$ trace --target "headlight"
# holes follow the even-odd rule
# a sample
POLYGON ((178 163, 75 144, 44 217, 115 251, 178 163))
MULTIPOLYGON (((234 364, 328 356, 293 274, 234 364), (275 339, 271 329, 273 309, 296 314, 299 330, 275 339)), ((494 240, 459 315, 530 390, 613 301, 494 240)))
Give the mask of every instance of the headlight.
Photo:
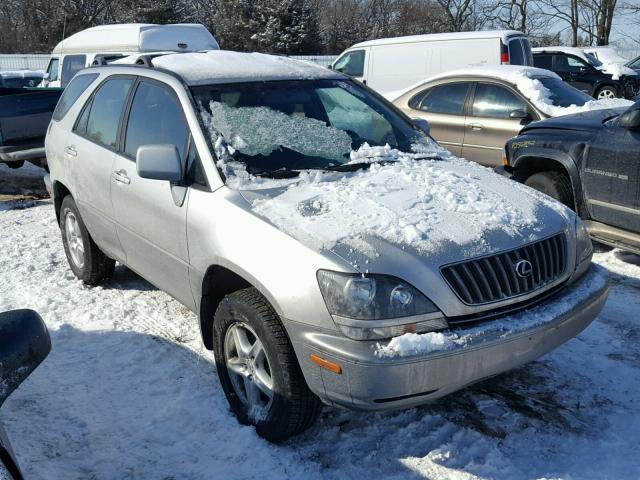
POLYGON ((576 214, 575 232, 576 230, 576 265, 579 265, 586 260, 591 258, 593 251, 592 243, 587 229, 581 220, 576 214))
POLYGON ((442 329, 447 327, 447 323, 442 314, 435 305, 413 286, 395 277, 384 275, 370 275, 350 274, 321 270, 317 274, 320 289, 328 309, 344 334, 349 337, 360 340, 392 337, 409 331, 417 333, 442 329))

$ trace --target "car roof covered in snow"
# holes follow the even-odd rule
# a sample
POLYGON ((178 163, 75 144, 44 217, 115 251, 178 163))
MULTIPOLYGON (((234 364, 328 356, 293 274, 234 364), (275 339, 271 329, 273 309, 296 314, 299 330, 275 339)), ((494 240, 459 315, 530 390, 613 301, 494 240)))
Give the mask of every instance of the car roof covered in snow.
POLYGON ((499 38, 505 42, 509 37, 518 36, 527 36, 520 31, 510 30, 490 30, 488 31, 456 32, 450 33, 427 34, 377 39, 358 43, 349 48, 349 50, 356 48, 380 45, 385 45, 403 43, 410 43, 430 41, 465 40, 495 38, 499 38))
POLYGON ((312 63, 280 56, 257 53, 246 53, 218 50, 213 51, 162 55, 152 59, 152 66, 170 71, 178 75, 189 85, 199 85, 248 82, 284 80, 327 79, 345 79, 344 75, 312 63))
POLYGON ((41 78, 45 75, 43 71, 27 70, 17 70, 15 71, 0 71, 0 76, 4 78, 18 78, 33 77, 37 77, 41 78))
POLYGON ((445 72, 434 75, 407 88, 387 95, 387 99, 393 100, 397 99, 418 87, 439 80, 458 78, 481 77, 500 80, 516 85, 516 79, 523 75, 529 78, 552 78, 561 79, 558 75, 553 72, 535 67, 515 65, 488 65, 486 66, 476 66, 455 70, 445 72))
POLYGON ((564 53, 577 56, 582 59, 591 64, 593 60, 588 57, 585 52, 582 48, 575 47, 555 46, 548 47, 537 47, 532 49, 533 53, 564 53))
POLYGON ((202 24, 173 24, 169 25, 141 24, 119 24, 98 26, 83 30, 65 39, 56 45, 51 54, 111 53, 128 52, 189 51, 210 50, 219 48, 218 43, 209 31, 202 24))

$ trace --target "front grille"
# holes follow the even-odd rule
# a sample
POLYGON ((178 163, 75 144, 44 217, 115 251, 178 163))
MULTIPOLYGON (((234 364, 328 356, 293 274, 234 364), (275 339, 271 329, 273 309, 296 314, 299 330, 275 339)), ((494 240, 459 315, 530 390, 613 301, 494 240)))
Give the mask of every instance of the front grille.
POLYGON ((564 234, 560 234, 510 251, 442 267, 441 271, 446 281, 460 299, 467 305, 478 305, 496 302, 531 293, 553 283, 563 276, 567 269, 567 246, 564 234), (516 265, 524 260, 521 266, 520 275, 516 270, 516 265), (527 269, 527 261, 531 274, 523 276, 527 269))

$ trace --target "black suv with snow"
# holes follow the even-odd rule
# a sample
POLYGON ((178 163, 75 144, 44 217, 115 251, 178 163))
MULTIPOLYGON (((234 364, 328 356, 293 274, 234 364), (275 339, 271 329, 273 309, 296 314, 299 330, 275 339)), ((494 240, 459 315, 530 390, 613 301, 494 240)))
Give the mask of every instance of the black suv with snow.
POLYGON ((578 53, 578 48, 574 54, 567 48, 561 49, 545 48, 543 49, 534 49, 533 57, 535 67, 553 71, 565 81, 580 90, 598 99, 623 98, 634 99, 640 92, 640 78, 636 75, 622 75, 616 76, 602 71, 603 64, 597 58, 582 52, 578 53))
POLYGON ((505 147, 505 169, 512 174, 514 179, 551 196, 578 212, 593 238, 603 243, 625 249, 640 254, 640 101, 626 109, 599 110, 558 117, 532 123, 523 128, 518 136, 509 140, 505 147))

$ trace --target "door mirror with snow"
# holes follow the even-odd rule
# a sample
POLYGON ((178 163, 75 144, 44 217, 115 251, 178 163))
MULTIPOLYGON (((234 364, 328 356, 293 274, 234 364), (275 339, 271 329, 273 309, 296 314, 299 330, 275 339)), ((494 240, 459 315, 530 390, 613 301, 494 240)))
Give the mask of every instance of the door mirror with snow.
POLYGON ((414 125, 421 129, 423 131, 428 135, 430 135, 430 128, 429 124, 427 120, 418 118, 414 118, 413 121, 414 125))

